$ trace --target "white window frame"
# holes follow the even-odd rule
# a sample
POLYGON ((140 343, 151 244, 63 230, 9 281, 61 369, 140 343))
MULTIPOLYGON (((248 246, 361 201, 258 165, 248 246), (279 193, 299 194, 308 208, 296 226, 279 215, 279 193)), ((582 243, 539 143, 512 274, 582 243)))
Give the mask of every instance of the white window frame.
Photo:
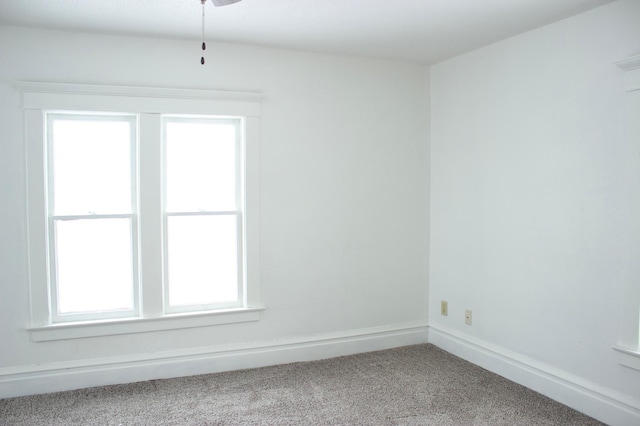
POLYGON ((137 155, 137 120, 134 114, 115 114, 48 111, 44 113, 46 127, 44 140, 46 161, 47 201, 47 226, 49 278, 49 288, 51 311, 51 323, 58 323, 74 321, 93 320, 98 314, 102 319, 125 318, 136 317, 140 315, 139 304, 140 296, 139 286, 138 255, 137 187, 136 183, 137 155), (54 212, 53 186, 53 142, 49 136, 53 135, 53 120, 94 120, 105 121, 113 119, 127 120, 131 126, 130 140, 131 166, 131 209, 130 213, 114 215, 110 214, 59 215, 54 212), (106 218, 129 218, 131 231, 132 274, 132 298, 133 304, 132 309, 128 310, 107 311, 98 313, 80 313, 58 314, 58 287, 56 252, 55 245, 56 241, 55 222, 59 221, 83 219, 87 220, 104 219, 106 218))
MULTIPOLYGON (((205 309, 236 308, 245 305, 244 295, 245 293, 244 258, 243 217, 245 196, 244 192, 244 167, 245 147, 243 131, 244 123, 244 118, 171 115, 163 115, 162 122, 163 139, 162 144, 162 159, 163 169, 166 169, 166 128, 167 122, 211 122, 212 117, 214 122, 231 124, 236 127, 236 139, 235 143, 236 153, 236 209, 232 211, 178 212, 167 212, 166 196, 163 199, 162 211, 163 215, 163 234, 168 236, 168 217, 187 216, 232 215, 236 217, 237 229, 236 233, 237 241, 242 242, 237 246, 238 270, 238 301, 227 305, 170 306, 169 301, 169 285, 164 285, 164 312, 169 313, 177 313, 194 311, 205 309)), ((168 278, 168 238, 163 238, 164 262, 164 276, 168 278)), ((166 195, 166 174, 163 173, 163 188, 162 193, 166 195)))
MULTIPOLYGON (((640 213, 640 171, 637 160, 637 153, 640 149, 640 122, 637 118, 640 114, 640 54, 615 62, 615 65, 624 71, 625 104, 623 110, 624 117, 622 134, 628 144, 629 154, 629 181, 631 188, 630 198, 631 202, 630 217, 634 219, 633 228, 629 230, 629 234, 636 238, 632 241, 637 242, 640 237, 640 224, 637 220, 640 213)), ((627 367, 640 370, 640 284, 637 280, 640 273, 637 260, 640 256, 640 249, 631 243, 629 255, 629 270, 625 284, 622 304, 620 332, 618 343, 612 348, 617 351, 619 363, 627 367)))
POLYGON ((28 330, 33 341, 56 340, 206 326, 259 320, 262 306, 259 289, 259 155, 258 144, 261 95, 257 93, 227 92, 205 90, 83 85, 31 82, 15 82, 14 86, 21 92, 24 117, 26 151, 31 321, 28 330), (55 322, 51 310, 51 293, 49 285, 46 184, 45 115, 49 111, 113 112, 139 115, 139 156, 148 160, 140 162, 138 172, 142 179, 158 181, 156 196, 140 198, 138 207, 140 215, 146 219, 138 224, 142 247, 139 260, 141 282, 140 313, 135 317, 73 322, 55 322), (180 313, 167 313, 163 303, 162 266, 157 265, 158 253, 154 253, 152 247, 162 247, 162 143, 161 116, 165 115, 194 115, 240 117, 244 124, 244 213, 242 217, 244 231, 244 290, 242 306, 226 309, 180 313))

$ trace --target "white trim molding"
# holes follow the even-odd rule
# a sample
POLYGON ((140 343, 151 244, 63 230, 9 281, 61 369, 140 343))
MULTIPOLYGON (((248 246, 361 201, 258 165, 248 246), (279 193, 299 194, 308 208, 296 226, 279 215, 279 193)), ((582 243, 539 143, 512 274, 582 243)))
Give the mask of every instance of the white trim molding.
POLYGON ((211 311, 207 312, 195 312, 172 314, 166 314, 162 316, 151 318, 138 317, 96 321, 84 321, 64 323, 57 323, 27 328, 33 341, 37 342, 125 334, 177 329, 191 328, 225 324, 258 321, 261 313, 266 308, 262 307, 250 307, 211 311))
POLYGON ((428 341, 444 350, 542 394, 610 425, 640 425, 640 400, 634 399, 624 394, 605 388, 547 364, 535 360, 477 338, 441 325, 430 325, 428 341))
POLYGON ((633 350, 617 345, 612 348, 618 352, 618 360, 620 364, 625 366, 636 370, 640 370, 640 351, 636 350, 633 350))
POLYGON ((614 62, 614 64, 625 72, 625 91, 631 91, 640 90, 640 55, 636 55, 631 57, 630 57, 614 62))
POLYGON ((107 111, 111 110, 141 112, 196 114, 201 113, 252 116, 260 116, 260 105, 263 95, 257 92, 239 92, 192 89, 146 87, 95 85, 41 82, 15 81, 12 85, 21 92, 22 106, 26 109, 58 109, 107 111))
POLYGON ((77 389, 89 387, 212 373, 290 363, 310 361, 410 345, 427 343, 427 321, 421 322, 370 328, 267 341, 260 341, 243 344, 204 347, 145 354, 138 354, 107 358, 62 362, 16 367, 0 368, 0 398, 4 398, 77 389))
POLYGON ((640 68, 640 55, 636 55, 614 62, 615 65, 624 70, 630 70, 640 68))
MULTIPOLYGON (((628 150, 627 161, 627 167, 630 205, 627 212, 630 218, 634 218, 631 222, 631 226, 626 230, 634 242, 640 240, 640 224, 636 219, 640 213, 640 162, 637 157, 640 152, 640 122, 638 118, 640 111, 640 55, 635 55, 613 63, 624 72, 624 87, 625 93, 622 110, 621 133, 628 150)), ((640 371, 640 285, 638 285, 638 277, 640 273, 640 268, 637 261, 640 256, 640 249, 637 244, 631 244, 628 254, 628 271, 624 285, 620 319, 620 332, 617 343, 613 348, 620 364, 640 371)))

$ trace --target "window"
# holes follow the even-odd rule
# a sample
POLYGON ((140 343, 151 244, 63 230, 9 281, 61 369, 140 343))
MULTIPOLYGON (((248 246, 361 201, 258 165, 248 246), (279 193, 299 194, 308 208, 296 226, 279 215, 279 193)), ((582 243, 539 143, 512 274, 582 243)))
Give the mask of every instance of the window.
POLYGON ((137 219, 134 207, 136 203, 136 116, 126 116, 67 113, 46 113, 46 144, 47 166, 46 193, 48 218, 47 225, 50 297, 53 322, 133 316, 138 314, 137 219))
POLYGON ((29 241, 32 317, 31 334, 36 341, 200 326, 258 320, 261 308, 258 289, 257 198, 257 119, 259 107, 257 95, 205 91, 18 83, 23 93, 28 161, 29 241))
POLYGON ((209 308, 238 306, 242 296, 242 217, 241 132, 241 120, 222 119, 163 117, 164 148, 163 153, 164 174, 164 209, 165 297, 167 311, 191 310, 200 306, 209 308))

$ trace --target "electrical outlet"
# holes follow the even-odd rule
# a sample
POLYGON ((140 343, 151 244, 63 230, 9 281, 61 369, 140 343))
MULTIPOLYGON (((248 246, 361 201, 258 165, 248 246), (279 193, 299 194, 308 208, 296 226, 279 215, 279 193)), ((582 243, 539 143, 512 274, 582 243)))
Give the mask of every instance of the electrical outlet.
POLYGON ((467 309, 465 312, 465 324, 471 326, 472 324, 472 311, 467 309))
POLYGON ((448 314, 448 302, 443 300, 441 302, 441 315, 443 316, 447 316, 448 314))

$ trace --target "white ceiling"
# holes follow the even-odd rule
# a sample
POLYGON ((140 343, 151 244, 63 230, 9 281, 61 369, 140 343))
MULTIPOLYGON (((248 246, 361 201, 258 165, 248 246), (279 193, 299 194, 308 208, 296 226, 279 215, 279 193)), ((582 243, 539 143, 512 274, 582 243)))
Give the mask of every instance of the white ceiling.
MULTIPOLYGON (((610 0, 243 0, 239 3, 217 8, 208 0, 206 7, 206 40, 233 42, 273 47, 401 60, 430 64, 614 1, 610 0)), ((201 0, 0 0, 0 24, 114 34, 193 39, 198 40, 201 35, 201 0)))

